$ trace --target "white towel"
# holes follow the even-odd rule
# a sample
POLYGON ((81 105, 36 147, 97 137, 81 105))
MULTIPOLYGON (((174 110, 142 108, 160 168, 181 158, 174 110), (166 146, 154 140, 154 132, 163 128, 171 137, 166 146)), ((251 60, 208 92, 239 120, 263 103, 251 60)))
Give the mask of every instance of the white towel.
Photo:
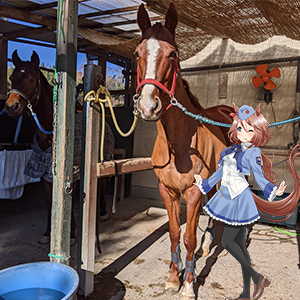
POLYGON ((8 151, 6 150, 0 151, 0 198, 5 199, 17 199, 22 196, 25 184, 40 181, 40 178, 33 178, 28 176, 24 174, 24 170, 30 157, 32 151, 30 148, 29 150, 19 151, 8 151))

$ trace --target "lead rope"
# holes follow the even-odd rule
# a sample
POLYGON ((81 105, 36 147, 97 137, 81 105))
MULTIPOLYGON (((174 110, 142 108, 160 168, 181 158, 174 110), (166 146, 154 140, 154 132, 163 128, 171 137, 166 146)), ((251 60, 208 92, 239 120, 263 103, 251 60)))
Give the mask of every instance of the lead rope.
POLYGON ((134 119, 132 124, 131 127, 127 133, 122 132, 122 131, 119 126, 115 116, 113 108, 111 102, 111 96, 109 92, 104 86, 100 85, 96 93, 94 90, 93 90, 87 93, 84 98, 84 101, 94 101, 95 103, 99 103, 101 109, 102 121, 101 141, 100 148, 100 158, 101 164, 103 164, 104 158, 104 146, 105 124, 105 110, 104 103, 107 102, 109 107, 114 125, 119 134, 123 137, 127 137, 132 134, 136 126, 138 118, 137 115, 138 115, 138 111, 136 109, 136 104, 134 105, 134 109, 133 113, 134 115, 134 119), (100 94, 104 94, 105 95, 105 99, 100 99, 100 94))
MULTIPOLYGON (((218 122, 207 118, 202 116, 201 114, 196 115, 188 111, 183 105, 179 103, 175 97, 172 97, 169 104, 168 109, 172 106, 176 106, 182 110, 185 114, 197 120, 201 123, 207 123, 211 125, 214 125, 222 127, 227 127, 229 128, 233 125, 231 124, 218 122)), ((273 127, 287 124, 288 123, 296 122, 300 121, 300 116, 294 118, 278 122, 270 124, 268 124, 268 127, 273 127)))

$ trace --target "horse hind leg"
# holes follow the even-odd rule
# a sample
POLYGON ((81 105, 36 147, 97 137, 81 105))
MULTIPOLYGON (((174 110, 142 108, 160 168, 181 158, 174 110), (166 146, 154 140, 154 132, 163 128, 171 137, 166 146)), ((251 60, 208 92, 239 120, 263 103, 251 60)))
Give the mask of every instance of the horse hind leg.
POLYGON ((195 252, 197 241, 196 233, 201 210, 201 194, 198 188, 194 185, 188 189, 183 197, 187 205, 187 215, 186 230, 184 234, 184 243, 187 251, 186 258, 186 262, 184 278, 184 283, 181 298, 181 300, 195 300, 195 295, 193 285, 194 282, 196 282, 195 265, 195 252))
POLYGON ((180 235, 181 231, 180 226, 180 196, 174 194, 164 186, 160 180, 159 185, 159 189, 166 208, 168 213, 169 221, 169 233, 171 244, 171 260, 170 267, 172 271, 171 275, 165 285, 164 291, 166 294, 173 295, 179 292, 180 285, 179 274, 181 270, 182 266, 180 255, 180 235))
MULTIPOLYGON (((196 254, 198 256, 202 257, 206 257, 208 256, 210 252, 210 248, 213 241, 214 236, 214 232, 215 226, 216 221, 210 217, 209 216, 208 224, 206 228, 202 239, 202 243, 199 249, 196 254)), ((213 196, 216 191, 215 192, 215 188, 213 188, 211 192, 209 192, 207 196, 209 200, 212 196, 213 196)))
POLYGON ((209 218, 207 227, 205 230, 202 241, 203 241, 199 249, 196 254, 198 256, 203 257, 207 257, 210 252, 210 247, 212 243, 214 235, 215 224, 215 220, 210 217, 209 218))

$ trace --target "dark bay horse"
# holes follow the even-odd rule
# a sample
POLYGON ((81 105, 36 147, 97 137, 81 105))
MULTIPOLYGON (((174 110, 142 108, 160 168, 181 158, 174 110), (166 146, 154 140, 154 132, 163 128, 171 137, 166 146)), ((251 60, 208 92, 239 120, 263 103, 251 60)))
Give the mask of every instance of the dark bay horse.
MULTIPOLYGON (((180 286, 179 275, 182 265, 179 246, 181 229, 180 228, 180 199, 182 195, 187 207, 187 215, 186 230, 183 237, 184 243, 187 251, 182 299, 195 299, 193 288, 193 283, 196 279, 194 271, 195 265, 195 259, 194 254, 197 243, 196 234, 201 208, 201 194, 198 188, 194 185, 194 174, 199 174, 204 178, 208 178, 216 169, 222 150, 229 146, 230 142, 227 135, 228 128, 223 128, 202 123, 187 115, 178 107, 170 104, 170 98, 174 103, 175 99, 190 112, 196 115, 200 114, 204 117, 225 123, 233 123, 229 113, 233 113, 233 108, 223 105, 205 109, 199 104, 197 99, 191 94, 187 82, 181 78, 178 59, 178 51, 175 41, 175 31, 178 21, 178 16, 175 6, 171 3, 165 19, 165 25, 158 23, 152 26, 147 12, 142 4, 139 8, 138 15, 138 24, 142 32, 142 39, 136 50, 138 65, 137 78, 138 82, 137 93, 135 100, 141 116, 145 121, 156 121, 158 132, 152 155, 152 161, 155 172, 159 180, 159 190, 167 210, 169 219, 169 230, 171 245, 171 264, 172 272, 165 287, 165 293, 174 294, 178 292, 180 286)), ((215 193, 215 189, 208 195, 209 199, 215 193)))
MULTIPOLYGON (((15 49, 12 55, 12 61, 15 68, 10 78, 12 87, 8 94, 8 98, 5 104, 5 110, 8 115, 14 118, 18 118, 23 115, 32 115, 31 110, 35 113, 41 128, 40 129, 33 117, 31 118, 35 131, 35 140, 33 145, 33 149, 35 154, 34 159, 30 161, 31 167, 26 166, 25 172, 29 172, 28 176, 35 177, 40 177, 46 189, 47 217, 47 228, 40 242, 45 243, 50 241, 51 219, 52 193, 52 149, 53 113, 54 109, 53 104, 53 89, 39 68, 39 57, 34 50, 30 61, 21 61, 15 49)), ((75 223, 73 214, 72 213, 71 244, 75 243, 75 223)), ((77 142, 78 149, 73 153, 80 151, 79 144, 81 147, 81 140, 77 142)), ((73 173, 73 181, 75 181, 73 173)))

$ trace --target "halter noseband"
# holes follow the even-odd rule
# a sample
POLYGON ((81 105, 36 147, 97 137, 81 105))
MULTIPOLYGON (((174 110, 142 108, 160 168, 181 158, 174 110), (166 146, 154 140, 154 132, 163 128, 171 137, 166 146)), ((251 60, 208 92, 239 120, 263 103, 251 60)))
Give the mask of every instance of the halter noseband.
POLYGON ((171 89, 169 90, 160 82, 154 79, 149 79, 151 78, 144 79, 140 82, 138 69, 139 71, 139 67, 137 64, 137 84, 136 93, 139 94, 140 90, 143 86, 147 84, 151 84, 162 90, 166 93, 172 98, 174 97, 176 85, 176 82, 179 69, 178 63, 178 59, 177 55, 174 59, 174 70, 172 84, 171 89))

